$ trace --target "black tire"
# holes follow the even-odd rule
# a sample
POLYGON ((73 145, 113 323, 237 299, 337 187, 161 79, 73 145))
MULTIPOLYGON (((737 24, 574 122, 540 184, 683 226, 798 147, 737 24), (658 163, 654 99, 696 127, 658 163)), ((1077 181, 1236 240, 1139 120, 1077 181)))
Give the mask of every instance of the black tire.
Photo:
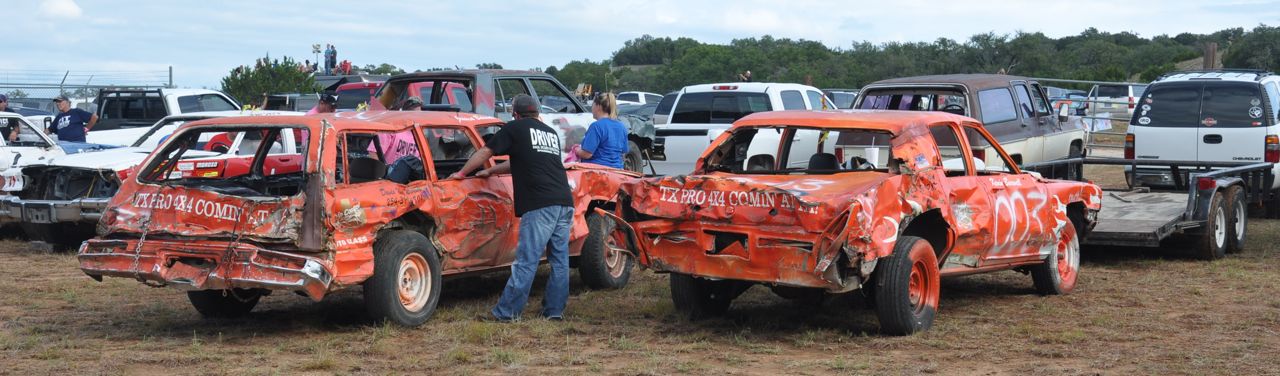
POLYGON ((231 289, 229 290, 208 290, 188 291, 187 295, 194 308, 203 316, 207 318, 232 318, 241 317, 249 313, 258 303, 261 297, 265 295, 265 291, 258 289, 231 289))
POLYGON ((1247 232, 1248 215, 1247 192, 1239 185, 1228 188, 1225 198, 1228 204, 1227 208, 1228 212, 1227 245, 1224 253, 1236 253, 1240 252, 1244 249, 1247 232))
POLYGON ((1221 192, 1214 192, 1208 210, 1207 220, 1200 234, 1199 241, 1195 250, 1198 257, 1205 260, 1216 260, 1225 256, 1226 247, 1229 242, 1227 238, 1227 230, 1229 226, 1226 201, 1221 192))
POLYGON ((691 320, 697 320, 724 315, 727 311, 730 304, 737 295, 734 291, 733 283, 729 281, 714 281, 672 272, 669 276, 672 300, 677 310, 683 313, 691 320))
POLYGON ((1044 263, 1033 266, 1030 271, 1035 288, 1040 295, 1064 295, 1070 293, 1075 287, 1079 271, 1080 251, 1080 239, 1076 232, 1076 228, 1072 221, 1068 221, 1060 233, 1057 248, 1045 259, 1044 263))
MULTIPOLYGON (((1083 163, 1073 163, 1067 166, 1066 176, 1060 177, 1061 179, 1068 180, 1078 180, 1082 175, 1083 163)), ((1082 145, 1078 143, 1072 143, 1069 150, 1068 158, 1080 158, 1084 156, 1082 145)))
POLYGON ((438 255, 428 239, 420 233, 404 230, 398 230, 380 235, 374 245, 375 268, 373 276, 364 282, 363 294, 367 312, 371 318, 378 322, 384 321, 408 327, 418 326, 426 322, 434 311, 440 298, 442 280, 440 259, 438 255))
POLYGON ((874 286, 875 305, 882 332, 893 335, 908 335, 926 330, 931 326, 935 317, 940 293, 939 289, 940 279, 935 253, 931 245, 921 238, 913 236, 900 236, 897 240, 892 255, 878 260, 873 276, 874 286))
POLYGON ((580 275, 586 285, 592 289, 616 289, 624 287, 628 283, 634 261, 630 254, 616 250, 620 246, 615 235, 615 222, 595 213, 587 213, 586 220, 589 232, 583 244, 577 267, 580 275))
POLYGON ((1265 218, 1272 219, 1280 218, 1280 190, 1272 190, 1270 193, 1269 198, 1264 200, 1264 214, 1265 218))
POLYGON ((637 172, 643 174, 645 165, 643 154, 641 148, 633 141, 628 141, 628 152, 623 156, 624 168, 629 171, 637 172))

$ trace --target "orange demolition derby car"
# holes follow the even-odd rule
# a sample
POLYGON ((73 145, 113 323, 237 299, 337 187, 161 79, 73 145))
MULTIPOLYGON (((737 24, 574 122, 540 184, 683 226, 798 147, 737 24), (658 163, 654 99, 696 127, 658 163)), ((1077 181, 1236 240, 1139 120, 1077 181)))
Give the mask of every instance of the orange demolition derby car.
MULTIPOLYGON (((441 112, 381 112, 299 117, 250 117, 209 120, 186 124, 146 159, 112 199, 99 222, 99 237, 85 242, 77 253, 81 269, 91 277, 115 276, 186 289, 194 307, 205 316, 232 316, 246 313, 271 290, 299 291, 317 301, 335 290, 362 284, 366 307, 373 318, 405 325, 419 325, 428 319, 440 299, 442 277, 508 268, 515 258, 518 219, 513 213, 511 175, 447 180, 502 123, 497 119, 479 115, 441 112), (250 158, 244 174, 192 175, 181 172, 200 168, 197 162, 182 161, 182 156, 212 141, 245 132, 256 142, 240 147, 250 158), (281 142, 297 139, 295 147, 285 149, 281 142)), ((628 281, 632 261, 627 250, 617 247, 610 221, 596 213, 595 208, 613 209, 621 184, 639 177, 633 173, 589 165, 570 165, 569 174, 578 213, 573 222, 570 250, 584 281, 593 288, 618 288, 628 281)))
POLYGON ((795 298, 860 290, 872 300, 885 333, 906 334, 928 329, 937 311, 940 277, 1012 269, 1031 272, 1036 290, 1045 294, 1065 294, 1075 286, 1079 263, 1079 239, 1092 229, 1101 201, 1101 190, 1093 184, 1046 179, 1021 171, 975 119, 938 112, 853 111, 843 112, 780 112, 755 113, 737 121, 705 151, 692 175, 645 179, 626 184, 627 202, 611 215, 637 254, 640 264, 670 274, 671 295, 677 308, 695 317, 722 314, 733 299, 754 284, 767 284, 780 296, 795 298))

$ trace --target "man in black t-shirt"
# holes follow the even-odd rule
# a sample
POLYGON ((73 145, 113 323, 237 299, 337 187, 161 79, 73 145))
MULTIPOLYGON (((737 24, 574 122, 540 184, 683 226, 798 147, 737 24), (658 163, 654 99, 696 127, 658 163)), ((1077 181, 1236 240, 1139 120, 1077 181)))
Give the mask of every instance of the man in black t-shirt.
POLYGON ((512 102, 514 120, 506 124, 488 141, 486 146, 475 152, 461 170, 449 178, 454 179, 463 178, 480 167, 494 155, 510 155, 509 161, 481 171, 476 176, 484 178, 494 174, 511 173, 516 216, 520 218, 516 261, 512 265, 512 272, 498 303, 491 311, 488 319, 504 322, 518 319, 526 304, 538 264, 545 250, 552 270, 543 301, 542 316, 552 320, 561 320, 568 296, 568 245, 574 209, 572 195, 561 157, 562 145, 557 133, 539 119, 539 103, 528 95, 517 95, 512 102))

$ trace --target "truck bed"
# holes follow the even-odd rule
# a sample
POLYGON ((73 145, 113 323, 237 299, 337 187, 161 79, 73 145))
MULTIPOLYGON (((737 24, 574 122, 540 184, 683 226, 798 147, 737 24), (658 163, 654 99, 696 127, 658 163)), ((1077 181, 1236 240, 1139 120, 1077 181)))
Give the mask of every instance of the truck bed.
POLYGON ((1083 244, 1092 245, 1157 247, 1161 240, 1180 229, 1194 225, 1183 220, 1187 211, 1189 194, 1183 193, 1128 191, 1104 191, 1102 209, 1098 215, 1098 222, 1095 228, 1085 240, 1083 244))

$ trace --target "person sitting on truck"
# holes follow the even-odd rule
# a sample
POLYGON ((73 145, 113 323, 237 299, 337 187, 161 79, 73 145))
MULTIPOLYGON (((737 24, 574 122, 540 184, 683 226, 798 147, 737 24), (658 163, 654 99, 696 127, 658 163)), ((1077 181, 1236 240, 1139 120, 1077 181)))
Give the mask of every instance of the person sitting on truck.
POLYGON ((64 95, 60 95, 52 99, 60 113, 54 119, 50 127, 47 131, 51 134, 57 134, 59 141, 76 142, 85 142, 85 136, 98 121, 98 116, 87 111, 77 108, 72 108, 69 99, 64 95))
POLYGON ((596 121, 591 124, 587 130, 581 144, 575 147, 574 151, 581 161, 620 169, 624 167, 622 156, 628 152, 627 127, 617 119, 617 104, 615 95, 611 93, 600 93, 593 99, 592 113, 596 121))

